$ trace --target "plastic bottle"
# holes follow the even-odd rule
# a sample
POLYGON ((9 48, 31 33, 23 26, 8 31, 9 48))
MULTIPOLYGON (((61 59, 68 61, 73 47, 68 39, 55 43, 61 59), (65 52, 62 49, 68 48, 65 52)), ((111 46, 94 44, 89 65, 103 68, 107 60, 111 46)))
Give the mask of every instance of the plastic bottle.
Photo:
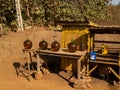
POLYGON ((95 51, 91 51, 90 54, 90 60, 96 60, 96 52, 95 51))

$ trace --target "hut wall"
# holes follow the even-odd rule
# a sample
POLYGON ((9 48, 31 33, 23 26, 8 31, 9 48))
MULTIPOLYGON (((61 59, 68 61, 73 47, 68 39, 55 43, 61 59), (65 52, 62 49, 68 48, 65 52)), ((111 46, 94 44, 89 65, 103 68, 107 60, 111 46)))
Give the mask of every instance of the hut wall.
MULTIPOLYGON (((73 39, 77 45, 77 46, 78 51, 79 49, 80 42, 83 42, 86 46, 87 44, 87 36, 86 32, 87 28, 85 27, 83 27, 79 25, 63 25, 62 32, 62 48, 68 48, 68 44, 72 41, 70 40, 73 39)), ((77 62, 76 61, 78 60, 67 58, 62 58, 61 63, 61 68, 65 70, 70 71, 76 72, 76 70, 77 66, 76 68, 77 62)))

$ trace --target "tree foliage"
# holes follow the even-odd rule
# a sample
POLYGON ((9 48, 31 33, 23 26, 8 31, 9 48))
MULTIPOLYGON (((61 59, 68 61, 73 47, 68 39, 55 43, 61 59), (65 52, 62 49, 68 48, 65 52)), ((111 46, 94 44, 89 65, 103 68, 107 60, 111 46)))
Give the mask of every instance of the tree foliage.
POLYGON ((16 18, 16 13, 14 0, 0 0, 0 23, 2 23, 6 24, 10 26, 12 26, 12 25, 14 22, 16 18))
MULTIPOLYGON (((21 2, 21 8, 23 20, 25 25, 31 24, 33 25, 37 25, 37 24, 41 25, 45 25, 50 23, 54 23, 56 20, 63 21, 81 21, 86 19, 89 20, 103 19, 109 16, 108 12, 109 2, 111 0, 20 0, 21 2)), ((11 26, 14 25, 16 25, 16 13, 15 4, 15 0, 0 0, 0 14, 1 12, 0 19, 0 23, 4 23, 11 26)))
POLYGON ((98 20, 97 22, 102 25, 115 25, 120 26, 120 17, 119 19, 120 15, 120 3, 117 5, 113 5, 111 4, 109 8, 110 14, 111 17, 107 19, 102 20, 98 20))

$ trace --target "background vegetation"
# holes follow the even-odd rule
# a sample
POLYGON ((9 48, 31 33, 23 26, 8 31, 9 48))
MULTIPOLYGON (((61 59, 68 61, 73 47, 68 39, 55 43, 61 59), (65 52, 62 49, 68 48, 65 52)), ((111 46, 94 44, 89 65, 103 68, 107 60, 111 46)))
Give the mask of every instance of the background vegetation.
MULTIPOLYGON (((49 24, 55 24, 55 21, 82 21, 86 20, 97 21, 101 22, 101 20, 105 20, 109 21, 110 19, 110 17, 112 17, 114 18, 110 20, 117 20, 117 22, 120 22, 120 19, 116 18, 119 17, 120 17, 120 13, 119 15, 120 9, 120 4, 116 6, 114 6, 109 3, 111 1, 109 0, 20 0, 22 16, 23 18, 23 22, 25 27, 31 25, 35 25, 46 26, 49 24)), ((17 18, 16 13, 15 0, 0 0, 0 23, 3 24, 3 25, 13 29, 13 28, 17 28, 17 18)))

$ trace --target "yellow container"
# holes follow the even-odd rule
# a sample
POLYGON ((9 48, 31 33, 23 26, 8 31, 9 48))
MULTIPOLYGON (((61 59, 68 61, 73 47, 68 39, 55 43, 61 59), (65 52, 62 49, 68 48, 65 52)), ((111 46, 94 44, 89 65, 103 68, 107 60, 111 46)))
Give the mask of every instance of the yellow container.
POLYGON ((104 55, 108 54, 108 46, 103 44, 102 47, 102 54, 104 55))

